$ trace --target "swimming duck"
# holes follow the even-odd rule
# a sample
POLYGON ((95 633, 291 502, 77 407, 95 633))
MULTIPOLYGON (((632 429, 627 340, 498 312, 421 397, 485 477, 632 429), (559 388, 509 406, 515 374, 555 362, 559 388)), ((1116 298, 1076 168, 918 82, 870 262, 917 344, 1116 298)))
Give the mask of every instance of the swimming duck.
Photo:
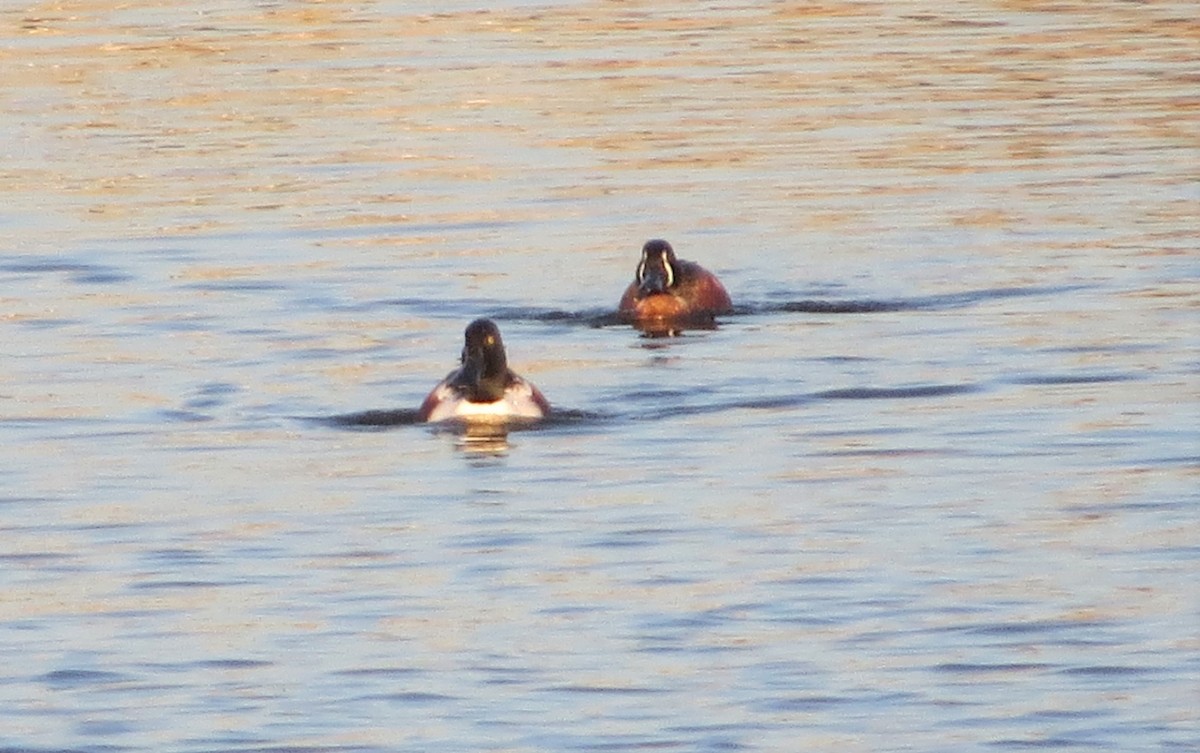
POLYGON ((715 275, 694 262, 678 259, 671 245, 666 240, 654 239, 644 244, 634 279, 624 292, 618 306, 618 314, 622 319, 637 324, 650 324, 678 322, 710 322, 715 315, 731 312, 732 303, 727 291, 715 275))
POLYGON ((454 419, 470 422, 498 423, 510 420, 541 419, 550 413, 550 404, 536 387, 509 369, 499 329, 493 321, 481 318, 470 323, 465 330, 465 342, 461 356, 461 365, 446 376, 426 397, 418 412, 418 420, 436 422, 454 419))

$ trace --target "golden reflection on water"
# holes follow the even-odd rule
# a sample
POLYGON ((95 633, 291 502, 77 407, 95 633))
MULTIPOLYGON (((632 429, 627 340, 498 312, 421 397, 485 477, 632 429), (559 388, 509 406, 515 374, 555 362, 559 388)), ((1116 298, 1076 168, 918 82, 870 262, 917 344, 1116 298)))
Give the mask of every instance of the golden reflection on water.
POLYGON ((502 425, 495 426, 470 424, 466 426, 458 435, 456 441, 456 447, 468 454, 478 456, 499 457, 505 455, 509 451, 508 430, 502 425))
MULTIPOLYGON (((818 221, 857 224, 859 214, 835 209, 812 181, 850 178, 864 197, 941 191, 946 181, 1047 171, 1046 208, 1016 199, 1010 179, 983 193, 991 206, 920 208, 959 224, 1095 223, 1098 217, 1055 216, 1061 191, 1132 171, 1155 170, 1166 181, 1196 176, 1171 156, 1196 147, 1189 123, 1198 106, 1186 64, 1192 57, 1199 23, 1178 4, 1074 3, 915 4, 829 3, 733 9, 680 7, 638 8, 604 1, 557 7, 411 13, 399 4, 165 10, 154 4, 43 3, 6 12, 5 105, 15 132, 0 195, 23 211, 61 215, 71 228, 23 221, 21 241, 34 243, 109 232, 183 235, 262 224, 287 227, 423 225, 574 216, 583 200, 694 191, 712 170, 740 199, 697 223, 716 226, 752 218, 776 232, 818 221), (489 203, 479 192, 516 181, 528 170, 546 171, 541 190, 568 203, 533 209, 503 186, 489 203), (817 205, 781 213, 780 194, 817 205)), ((1147 209, 1114 198, 1130 220, 1147 209)), ((392 235, 374 242, 415 241, 392 235)))
MULTIPOLYGON (((773 3, 743 6, 616 2, 413 12, 407 3, 167 4, 77 1, 0 9, 1 233, 7 354, 0 394, 18 499, 2 506, 19 595, 0 604, 8 635, 56 644, 30 660, 7 692, 42 686, 63 632, 104 623, 117 633, 99 660, 136 674, 184 644, 264 661, 235 687, 304 686, 311 670, 346 703, 316 698, 321 723, 360 720, 362 692, 397 692, 371 671, 397 664, 436 685, 466 719, 491 700, 489 665, 536 660, 513 696, 594 709, 562 688, 585 688, 620 711, 600 723, 622 727, 699 702, 742 748, 774 730, 780 750, 795 748, 795 718, 826 722, 804 739, 871 745, 839 728, 846 717, 889 719, 894 699, 854 701, 864 684, 933 694, 897 704, 906 719, 939 715, 924 749, 976 733, 978 708, 994 709, 1014 738, 1041 724, 1020 680, 1064 701, 1063 726, 1094 715, 1095 700, 1066 676, 1094 658, 975 632, 998 621, 1143 621, 1155 644, 1124 637, 1129 624, 1102 624, 1105 659, 1161 662, 1181 619, 1179 575, 1194 525, 1125 508, 1182 492, 1196 472, 1174 456, 1192 393, 1176 354, 1194 343, 1195 281, 1164 273, 1196 249, 1196 15, 1190 2, 773 3), (633 331, 513 322, 510 354, 556 404, 618 417, 579 432, 430 438, 424 427, 380 433, 313 429, 299 417, 415 404, 451 363, 467 307, 614 307, 644 238, 677 235, 740 296, 879 289, 907 296, 1005 286, 1092 285, 1087 292, 875 316, 747 316, 691 338, 639 339, 633 331), (745 408, 747 398, 914 384, 979 384, 981 390, 934 399, 816 400, 776 411, 745 408), (948 654, 1001 666, 1008 647, 1054 664, 998 689, 937 667, 948 654), (769 705, 811 675, 842 689, 829 714, 769 705), (9 265, 20 255, 97 262, 86 269, 9 265), (286 667, 297 646, 337 667, 286 667), (673 400, 721 409, 672 416, 673 400), (660 680, 663 695, 618 695, 660 680), (145 629, 140 613, 175 621, 145 629), (1054 378, 1099 371, 1094 383, 1054 378)), ((1099 743, 1158 724, 1152 690, 1113 685, 1099 743)), ((180 695, 224 695, 203 666, 184 669, 180 695)), ((325 746, 345 732, 319 729, 307 738, 325 746)), ((1170 690, 1189 678, 1162 669, 1170 690)))

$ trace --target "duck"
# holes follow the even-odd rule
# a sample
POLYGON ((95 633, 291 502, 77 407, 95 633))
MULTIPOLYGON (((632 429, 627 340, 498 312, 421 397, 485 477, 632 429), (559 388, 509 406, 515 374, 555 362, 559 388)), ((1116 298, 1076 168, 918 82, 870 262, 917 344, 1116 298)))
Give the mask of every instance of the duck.
POLYGON ((624 292, 618 305, 618 317, 624 321, 639 325, 657 325, 683 322, 696 323, 711 323, 716 315, 729 313, 733 307, 729 294, 716 276, 695 262, 678 259, 670 243, 661 239, 651 239, 644 244, 634 278, 624 292))
POLYGON ((491 319, 481 318, 469 323, 464 332, 464 344, 459 365, 431 390, 418 410, 418 421, 433 423, 454 420, 472 423, 502 423, 510 421, 537 420, 550 415, 550 404, 538 388, 508 368, 506 352, 498 326, 491 319))

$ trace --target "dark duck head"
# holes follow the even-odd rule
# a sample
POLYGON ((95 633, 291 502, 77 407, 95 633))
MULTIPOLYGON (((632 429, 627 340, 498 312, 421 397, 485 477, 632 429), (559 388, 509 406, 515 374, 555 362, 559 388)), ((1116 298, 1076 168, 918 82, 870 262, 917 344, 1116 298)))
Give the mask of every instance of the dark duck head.
POLYGON ((672 246, 666 240, 654 239, 644 244, 640 261, 636 273, 639 290, 642 296, 657 293, 665 293, 676 284, 677 278, 676 270, 677 260, 672 246))
POLYGON ((494 402, 502 399, 510 380, 505 350, 497 324, 488 319, 476 319, 465 329, 465 342, 461 357, 461 367, 449 384, 460 391, 469 402, 494 402))

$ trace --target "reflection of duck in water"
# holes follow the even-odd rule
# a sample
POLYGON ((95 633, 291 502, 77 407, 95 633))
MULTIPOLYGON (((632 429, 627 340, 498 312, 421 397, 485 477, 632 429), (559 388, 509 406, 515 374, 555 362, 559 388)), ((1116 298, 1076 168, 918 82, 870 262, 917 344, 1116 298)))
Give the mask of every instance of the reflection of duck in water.
POLYGON ((732 302, 726 290, 717 277, 696 263, 676 258, 673 248, 666 240, 649 240, 644 246, 634 280, 626 289, 618 306, 618 315, 624 320, 640 326, 657 326, 681 323, 710 324, 714 316, 732 311, 732 302))
POLYGON ((505 351, 497 325, 489 319, 477 319, 466 327, 460 366, 449 374, 429 393, 418 411, 418 420, 432 422, 454 419, 470 422, 500 423, 510 420, 526 420, 543 418, 550 413, 550 404, 538 389, 508 368, 505 351))

